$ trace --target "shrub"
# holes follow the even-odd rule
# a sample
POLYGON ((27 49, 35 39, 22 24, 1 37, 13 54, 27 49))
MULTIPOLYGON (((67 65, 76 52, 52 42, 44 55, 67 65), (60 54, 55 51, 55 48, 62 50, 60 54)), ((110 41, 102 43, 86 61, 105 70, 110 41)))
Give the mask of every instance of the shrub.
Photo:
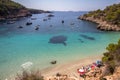
POLYGON ((104 56, 103 58, 102 56, 102 62, 105 63, 108 61, 108 57, 104 56))
MULTIPOLYGON (((16 13, 13 11, 23 9, 24 9, 26 8, 22 5, 11 0, 0 0, 0 16, 5 16, 10 15, 11 12, 12 14, 16 13), (15 13, 13 13, 13 12, 14 12, 15 13)), ((18 12, 19 11, 17 11, 17 12, 18 12)))
POLYGON ((85 15, 84 16, 88 17, 92 17, 93 15, 94 18, 101 19, 104 21, 107 21, 108 23, 120 26, 120 3, 116 4, 114 4, 105 8, 106 9, 102 10, 99 9, 95 11, 92 11, 85 15))
POLYGON ((102 77, 102 78, 99 79, 101 80, 107 80, 107 79, 102 77))
POLYGON ((114 52, 117 48, 117 44, 109 44, 107 48, 106 46, 106 50, 108 50, 110 52, 114 52))
POLYGON ((41 75, 40 71, 36 71, 32 72, 31 70, 31 72, 23 71, 23 72, 20 76, 19 73, 15 79, 16 80, 44 80, 43 76, 41 75))
POLYGON ((114 67, 110 66, 108 67, 111 74, 113 74, 115 69, 114 67))
MULTIPOLYGON (((117 44, 112 44, 114 43, 109 44, 107 48, 105 48, 109 51, 103 54, 104 56, 102 58, 102 62, 108 65, 107 67, 107 71, 111 74, 115 73, 114 72, 115 67, 118 66, 119 66, 120 62, 120 39, 117 44)), ((108 73, 107 72, 107 74, 108 74, 108 73)))

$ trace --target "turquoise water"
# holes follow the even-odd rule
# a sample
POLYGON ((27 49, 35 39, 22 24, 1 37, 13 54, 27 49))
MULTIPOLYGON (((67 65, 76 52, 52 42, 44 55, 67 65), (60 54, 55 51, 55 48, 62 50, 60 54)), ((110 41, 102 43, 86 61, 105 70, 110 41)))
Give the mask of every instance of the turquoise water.
POLYGON ((45 21, 42 20, 49 14, 36 14, 31 17, 37 17, 37 20, 32 20, 30 18, 26 18, 18 20, 15 24, 0 24, 0 78, 4 79, 5 78, 11 76, 11 75, 16 73, 21 70, 21 65, 24 63, 29 61, 33 63, 33 68, 37 68, 42 69, 46 68, 51 67, 50 61, 55 60, 57 60, 58 64, 68 63, 68 62, 77 60, 90 56, 94 56, 101 55, 104 51, 105 53, 105 47, 110 43, 112 43, 117 42, 120 37, 120 32, 106 32, 100 31, 96 29, 97 24, 91 23, 92 22, 82 21, 77 19, 78 16, 84 14, 84 12, 54 12, 55 17, 53 17, 49 20, 45 21), (54 36, 60 36, 58 35, 63 35, 67 37, 66 46, 62 44, 54 44, 48 43, 50 38, 54 36), (29 21, 30 20, 32 21, 33 25, 27 26, 25 25, 27 21, 29 21), (81 36, 79 35, 83 35, 94 38, 94 40, 89 39, 81 36), (36 25, 40 25, 39 30, 37 31, 35 30, 35 26, 38 26, 36 25), (20 25, 24 27, 22 29, 18 29, 19 24, 20 25), (65 22, 63 25, 60 20, 64 20, 65 22), (75 23, 74 25, 70 25, 71 23, 75 23), (52 27, 49 26, 52 25, 52 27))

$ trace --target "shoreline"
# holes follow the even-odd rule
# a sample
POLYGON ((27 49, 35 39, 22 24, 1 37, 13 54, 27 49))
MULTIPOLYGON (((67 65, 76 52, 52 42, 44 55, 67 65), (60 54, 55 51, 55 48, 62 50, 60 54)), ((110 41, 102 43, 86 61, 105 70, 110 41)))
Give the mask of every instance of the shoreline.
POLYGON ((102 31, 120 31, 120 26, 108 23, 109 22, 103 21, 102 20, 97 18, 91 17, 79 16, 81 17, 77 18, 83 20, 93 22, 98 24, 97 29, 101 30, 102 31))
POLYGON ((92 56, 85 58, 75 61, 71 62, 72 63, 67 63, 59 65, 55 65, 54 67, 50 68, 48 68, 41 70, 41 74, 44 76, 45 80, 47 80, 48 77, 50 77, 54 76, 58 73, 62 74, 66 74, 70 76, 73 76, 77 78, 80 78, 78 72, 77 74, 77 69, 82 68, 80 67, 88 65, 93 64, 91 63, 98 61, 96 60, 101 60, 102 55, 98 56, 92 56))
MULTIPOLYGON (((50 78, 54 76, 56 76, 57 72, 58 73, 70 76, 71 77, 78 79, 76 80, 80 79, 84 79, 80 77, 78 71, 77 73, 77 69, 82 68, 80 67, 86 66, 92 64, 92 63, 98 61, 96 60, 101 60, 102 55, 97 55, 99 56, 91 56, 84 58, 74 61, 66 63, 60 64, 56 64, 51 67, 49 67, 42 69, 28 69, 29 72, 29 70, 32 71, 40 71, 41 75, 45 77, 43 78, 46 80, 50 80, 47 78, 50 78)), ((11 80, 15 80, 15 79, 17 75, 16 74, 12 74, 14 75, 11 75, 5 79, 11 80)), ((18 74, 21 74, 22 72, 23 71, 19 71, 18 74)))
MULTIPOLYGON (((80 77, 78 71, 77 73, 77 69, 82 68, 80 67, 86 66, 92 64, 92 63, 98 61, 96 60, 101 60, 102 55, 98 55, 100 56, 91 56, 81 59, 67 63, 60 64, 56 65, 58 64, 51 66, 53 67, 48 67, 40 70, 38 69, 33 70, 35 69, 29 69, 26 71, 30 71, 28 70, 33 71, 40 71, 41 75, 45 77, 43 78, 46 80, 50 80, 48 79, 54 76, 56 76, 57 73, 64 74, 64 75, 68 75, 70 77, 76 78, 76 80, 80 79, 84 79, 80 77)), ((15 80, 15 79, 18 73, 19 75, 20 73, 21 75, 22 71, 17 71, 19 72, 16 74, 9 75, 11 76, 4 78, 7 80, 15 80)))

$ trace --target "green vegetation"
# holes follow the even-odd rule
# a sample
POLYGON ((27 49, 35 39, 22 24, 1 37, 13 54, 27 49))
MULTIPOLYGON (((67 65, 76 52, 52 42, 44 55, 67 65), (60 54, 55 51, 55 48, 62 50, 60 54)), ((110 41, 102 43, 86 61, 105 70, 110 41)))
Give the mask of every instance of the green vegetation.
POLYGON ((21 9, 25 8, 25 7, 18 3, 14 2, 10 0, 0 0, 0 16, 5 16, 13 14, 15 14, 21 9))
POLYGON ((120 3, 118 4, 114 4, 110 6, 107 7, 103 10, 97 9, 99 10, 88 12, 90 13, 83 15, 86 17, 93 17, 97 19, 103 19, 101 20, 106 21, 111 24, 118 25, 120 26, 120 3))
POLYGON ((101 80, 107 80, 107 79, 102 77, 102 78, 99 79, 101 80))
POLYGON ((48 11, 46 11, 34 9, 30 9, 26 8, 22 5, 18 3, 11 0, 0 0, 0 20, 11 19, 12 18, 16 18, 30 16, 33 14, 46 13, 51 13, 48 11))
POLYGON ((39 12, 39 14, 44 13, 52 13, 49 11, 40 10, 34 9, 28 9, 30 13, 34 14, 38 14, 39 12))
POLYGON ((104 53, 104 55, 102 59, 103 63, 107 64, 109 69, 110 73, 113 73, 116 66, 120 66, 120 39, 117 44, 112 44, 114 43, 107 45, 109 46, 105 49, 109 52, 104 53))

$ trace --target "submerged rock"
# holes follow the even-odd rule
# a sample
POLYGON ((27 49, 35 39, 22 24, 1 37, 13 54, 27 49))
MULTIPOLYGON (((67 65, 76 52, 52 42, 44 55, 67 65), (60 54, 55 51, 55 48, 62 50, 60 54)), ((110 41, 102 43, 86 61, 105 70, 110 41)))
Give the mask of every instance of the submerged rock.
POLYGON ((49 63, 54 64, 58 63, 56 62, 58 61, 52 61, 49 63))
POLYGON ((82 43, 85 42, 81 39, 77 39, 82 43))
POLYGON ((96 40, 94 39, 96 38, 85 35, 81 34, 80 36, 86 39, 92 40, 96 40))
POLYGON ((51 38, 50 37, 49 43, 56 44, 63 44, 65 47, 67 45, 65 41, 67 40, 67 37, 62 35, 58 36, 55 36, 51 38))

